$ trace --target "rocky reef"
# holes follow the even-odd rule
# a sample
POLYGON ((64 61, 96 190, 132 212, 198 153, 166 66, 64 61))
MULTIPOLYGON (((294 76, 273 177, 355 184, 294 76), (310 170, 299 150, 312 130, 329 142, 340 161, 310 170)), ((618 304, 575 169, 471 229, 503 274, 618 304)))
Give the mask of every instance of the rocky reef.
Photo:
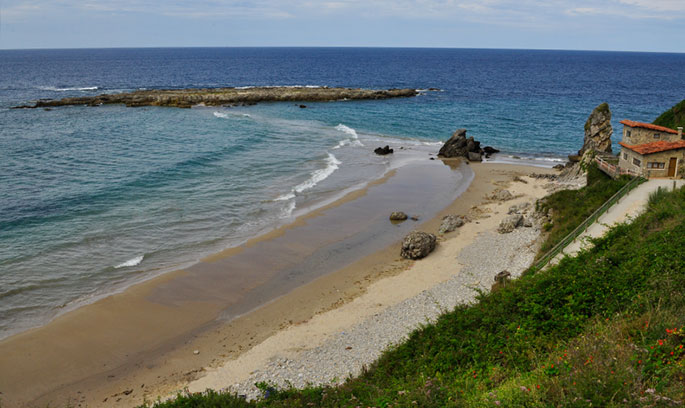
POLYGON ((305 87, 252 87, 250 88, 219 88, 199 89, 143 90, 114 94, 103 94, 95 96, 72 97, 55 100, 38 100, 34 105, 20 106, 15 108, 47 108, 60 106, 79 105, 96 106, 110 104, 123 104, 128 107, 157 106, 188 108, 196 105, 217 106, 248 105, 263 102, 319 102, 343 100, 369 100, 416 96, 418 92, 414 89, 396 89, 380 90, 321 87, 317 88, 305 87))
POLYGON ((462 157, 466 158, 471 161, 482 161, 482 156, 489 157, 492 154, 500 151, 489 146, 481 149, 479 141, 475 141, 473 137, 466 138, 467 129, 457 129, 450 139, 442 146, 438 154, 439 157, 449 158, 462 157))

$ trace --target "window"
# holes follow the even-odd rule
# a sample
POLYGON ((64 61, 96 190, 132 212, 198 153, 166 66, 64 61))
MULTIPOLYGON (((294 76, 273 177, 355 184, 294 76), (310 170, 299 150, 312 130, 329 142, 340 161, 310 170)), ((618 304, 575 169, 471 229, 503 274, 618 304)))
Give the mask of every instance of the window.
POLYGON ((623 159, 626 160, 627 160, 627 153, 623 153, 623 159))
POLYGON ((655 133, 653 137, 655 138, 653 139, 658 139, 660 138, 660 134, 656 133, 655 133))
POLYGON ((641 161, 639 159, 633 158, 633 164, 637 166, 640 166, 641 165, 641 161))
POLYGON ((664 169, 665 167, 665 163, 663 162, 648 162, 647 164, 647 168, 654 169, 664 169))
POLYGON ((629 130, 627 130, 626 133, 627 138, 630 138, 631 136, 631 131, 629 130))

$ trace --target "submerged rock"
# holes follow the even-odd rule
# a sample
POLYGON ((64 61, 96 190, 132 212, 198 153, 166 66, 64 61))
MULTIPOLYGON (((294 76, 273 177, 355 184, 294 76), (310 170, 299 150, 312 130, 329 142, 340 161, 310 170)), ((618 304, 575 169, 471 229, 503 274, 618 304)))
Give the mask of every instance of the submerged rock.
POLYGON ((408 219, 408 215, 405 213, 400 211, 396 211, 391 213, 389 219, 392 221, 404 221, 408 219))
POLYGON ((418 231, 413 231, 406 236, 402 242, 401 255, 403 258, 416 260, 417 259, 421 259, 429 255, 435 248, 437 239, 436 235, 418 231))

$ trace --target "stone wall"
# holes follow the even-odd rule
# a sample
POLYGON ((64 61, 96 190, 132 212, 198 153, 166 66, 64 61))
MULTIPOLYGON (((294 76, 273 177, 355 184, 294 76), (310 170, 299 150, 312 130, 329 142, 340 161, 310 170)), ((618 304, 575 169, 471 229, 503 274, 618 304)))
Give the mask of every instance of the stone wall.
POLYGON ((643 128, 633 128, 628 126, 624 126, 622 142, 631 145, 636 145, 654 142, 657 141, 676 141, 680 140, 677 134, 673 134, 665 132, 661 132, 643 128), (630 132, 630 136, 628 136, 628 132, 630 132), (659 137, 655 137, 655 135, 659 135, 659 137))
MULTIPOLYGON (((633 170, 644 177, 667 177, 669 169, 670 159, 677 158, 676 169, 685 162, 685 149, 680 149, 661 152, 647 155, 643 155, 626 148, 622 148, 619 158, 619 165, 621 169, 633 170), (652 168, 648 168, 648 163, 664 163, 664 169, 652 168), (635 165, 632 160, 636 159, 640 161, 640 166, 635 165)), ((685 174, 679 172, 675 173, 677 178, 685 178, 685 174)))

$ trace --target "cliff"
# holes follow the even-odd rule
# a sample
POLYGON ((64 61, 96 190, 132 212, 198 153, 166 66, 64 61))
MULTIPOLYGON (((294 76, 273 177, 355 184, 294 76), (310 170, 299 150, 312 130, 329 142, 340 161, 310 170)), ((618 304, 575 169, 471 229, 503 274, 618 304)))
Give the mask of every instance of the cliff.
POLYGON ((659 116, 653 123, 656 125, 667 127, 672 129, 676 129, 678 127, 685 127, 685 99, 679 103, 659 116))

